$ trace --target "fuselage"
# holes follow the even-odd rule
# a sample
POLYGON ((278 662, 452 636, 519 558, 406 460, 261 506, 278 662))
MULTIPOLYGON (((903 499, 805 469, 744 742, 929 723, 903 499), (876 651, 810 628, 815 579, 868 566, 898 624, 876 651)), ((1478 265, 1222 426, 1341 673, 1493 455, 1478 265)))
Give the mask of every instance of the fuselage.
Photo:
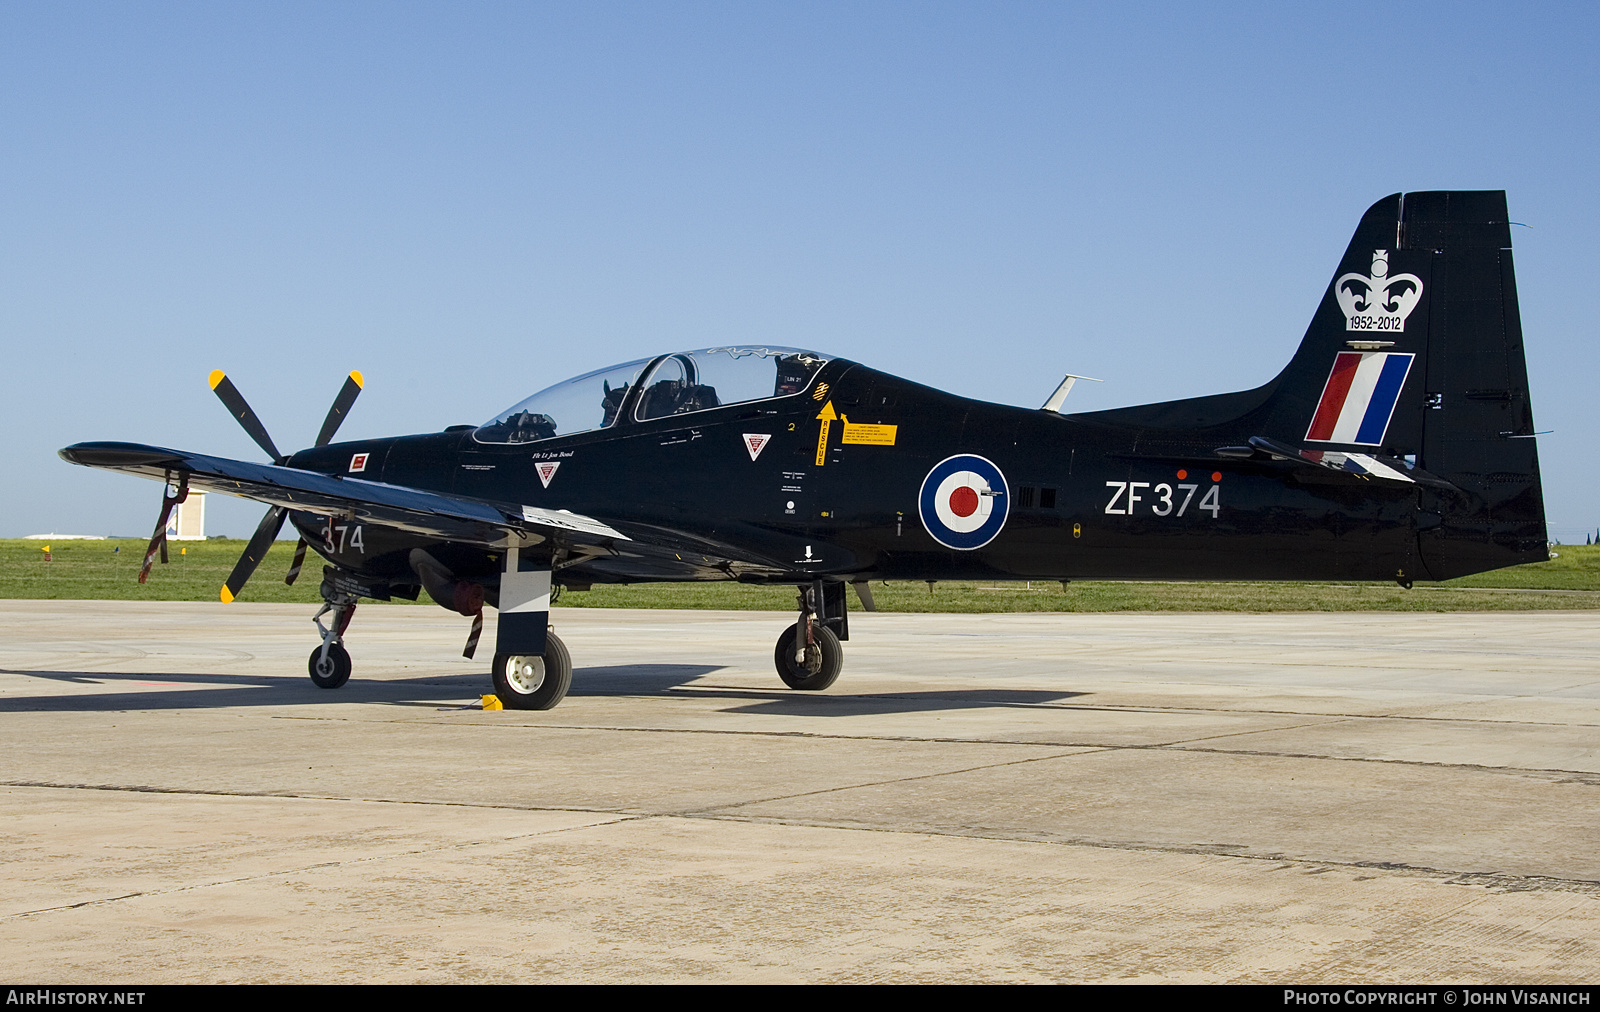
MULTIPOLYGON (((484 444, 466 425, 439 433, 340 443, 295 454, 289 465, 343 475, 360 463, 359 477, 503 503, 565 510, 674 533, 685 548, 668 556, 594 558, 558 573, 558 582, 724 579, 787 583, 838 575, 910 580, 977 579, 1427 579, 1416 536, 1425 489, 1216 456, 1216 446, 1249 438, 1248 430, 1136 427, 961 398, 843 360, 832 360, 799 394, 639 422, 624 414, 609 428, 517 444, 484 444), (939 463, 960 454, 983 458, 1002 475, 985 507, 1005 513, 993 539, 974 549, 953 548, 928 510, 923 486, 939 463)), ((353 540, 314 514, 294 514, 294 521, 313 546, 341 567, 376 579, 409 580, 405 554, 425 540, 375 528, 353 540)), ((491 555, 469 546, 434 545, 460 575, 493 575, 491 555)))

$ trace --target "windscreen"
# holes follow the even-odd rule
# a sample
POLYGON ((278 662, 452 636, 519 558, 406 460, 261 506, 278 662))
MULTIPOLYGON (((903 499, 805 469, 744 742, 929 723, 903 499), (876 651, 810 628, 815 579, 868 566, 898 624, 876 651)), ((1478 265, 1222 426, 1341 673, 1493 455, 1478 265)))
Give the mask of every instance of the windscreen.
POLYGON ((626 397, 642 371, 654 359, 644 359, 595 371, 557 384, 535 394, 502 413, 476 430, 473 437, 483 443, 521 443, 603 428, 614 423, 626 397))

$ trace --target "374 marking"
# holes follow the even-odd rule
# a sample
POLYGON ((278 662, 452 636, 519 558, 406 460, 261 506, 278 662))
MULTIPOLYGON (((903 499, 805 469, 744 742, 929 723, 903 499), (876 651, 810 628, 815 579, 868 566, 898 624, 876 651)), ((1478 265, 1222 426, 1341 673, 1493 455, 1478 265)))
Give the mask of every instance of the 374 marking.
MULTIPOLYGON (((1157 517, 1184 516, 1192 509, 1195 513, 1208 512, 1213 520, 1220 515, 1220 483, 1214 480, 1197 504, 1194 499, 1201 486, 1197 483, 1166 483, 1106 481, 1106 486, 1114 491, 1104 509, 1104 514, 1132 516, 1143 506, 1157 517)), ((1186 473, 1180 473, 1180 477, 1187 477, 1186 473)))
POLYGON ((329 517, 324 532, 324 550, 331 554, 342 554, 348 549, 355 549, 364 555, 364 547, 361 524, 349 523, 336 523, 329 517))

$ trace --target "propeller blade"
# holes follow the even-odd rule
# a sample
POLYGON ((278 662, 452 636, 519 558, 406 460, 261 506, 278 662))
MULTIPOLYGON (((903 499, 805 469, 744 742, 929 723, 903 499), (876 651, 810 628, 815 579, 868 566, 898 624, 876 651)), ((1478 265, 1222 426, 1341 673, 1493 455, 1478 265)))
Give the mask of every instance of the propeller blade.
POLYGON ((274 506, 267 512, 220 592, 221 600, 227 604, 235 600, 245 584, 266 554, 281 529, 288 512, 284 507, 274 506))
POLYGON ((876 612, 875 603, 869 582, 863 580, 851 583, 857 592, 859 598, 865 611, 870 612, 876 612))
POLYGON ((233 384, 221 370, 214 370, 209 377, 210 386, 229 411, 258 445, 267 452, 274 462, 281 462, 284 458, 275 445, 257 416, 233 384))
POLYGON ((323 446, 329 443, 364 386, 364 380, 360 371, 351 371, 329 411, 314 444, 316 446, 323 446))
POLYGON ((307 551, 308 544, 304 538, 299 538, 291 566, 285 578, 285 585, 293 585, 301 571, 307 551))
POLYGON ((166 532, 170 514, 175 505, 170 498, 164 498, 164 503, 145 557, 138 575, 138 584, 146 583, 158 552, 163 564, 167 564, 166 532))
POLYGON ((462 656, 468 659, 472 659, 481 636, 484 621, 481 609, 473 615, 473 620, 469 632, 469 636, 464 648, 462 656))
POLYGON ((171 513, 180 504, 187 500, 188 492, 188 479, 186 475, 181 476, 174 492, 171 482, 171 472, 168 472, 169 485, 163 489, 163 505, 144 560, 138 575, 138 583, 145 584, 155 559, 158 553, 163 564, 168 564, 167 541, 166 532, 171 513))

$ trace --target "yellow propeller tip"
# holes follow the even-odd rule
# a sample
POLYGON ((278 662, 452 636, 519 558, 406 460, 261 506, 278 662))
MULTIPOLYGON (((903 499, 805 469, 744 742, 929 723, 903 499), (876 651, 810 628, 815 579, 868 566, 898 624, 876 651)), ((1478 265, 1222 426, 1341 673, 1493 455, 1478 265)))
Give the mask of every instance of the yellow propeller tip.
POLYGON ((220 370, 213 370, 209 376, 209 384, 211 389, 215 390, 225 377, 224 371, 220 370))
POLYGON ((349 377, 356 382, 358 386, 364 389, 364 378, 361 372, 357 370, 352 370, 349 377))
POLYGON ((220 598, 223 603, 231 603, 236 599, 225 584, 221 589, 220 594, 220 598))

